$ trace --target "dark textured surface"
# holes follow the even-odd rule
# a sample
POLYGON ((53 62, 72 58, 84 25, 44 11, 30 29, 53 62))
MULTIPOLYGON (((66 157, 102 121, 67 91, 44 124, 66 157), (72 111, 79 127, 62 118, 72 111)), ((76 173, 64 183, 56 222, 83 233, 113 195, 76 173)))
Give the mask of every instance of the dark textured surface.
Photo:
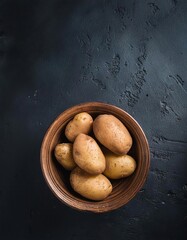
POLYGON ((187 0, 134 1, 85 1, 39 0, 35 1, 19 0, 0 0, 0 96, 1 122, 0 127, 1 141, 0 150, 1 154, 0 169, 0 239, 72 239, 83 239, 87 240, 98 239, 161 239, 165 240, 180 239, 186 239, 187 232, 187 80, 187 0), (114 104, 129 112, 140 124, 143 128, 149 141, 151 150, 151 164, 149 176, 144 187, 136 197, 127 205, 113 212, 99 215, 88 213, 77 212, 62 204, 55 198, 46 185, 40 170, 39 155, 41 141, 47 128, 57 115, 70 106, 87 101, 102 101, 114 104))

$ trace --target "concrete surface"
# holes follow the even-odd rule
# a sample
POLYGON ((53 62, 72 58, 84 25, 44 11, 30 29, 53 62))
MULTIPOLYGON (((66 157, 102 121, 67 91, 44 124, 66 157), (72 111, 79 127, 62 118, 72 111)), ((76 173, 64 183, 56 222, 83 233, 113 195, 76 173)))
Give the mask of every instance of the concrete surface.
POLYGON ((121 239, 181 240, 186 239, 187 232, 187 80, 187 0, 165 0, 151 1, 125 0, 121 1, 103 0, 98 1, 26 0, 0 0, 0 107, 1 111, 0 126, 1 143, 0 148, 1 157, 0 166, 0 239, 29 239, 59 239, 70 240, 121 239), (149 141, 151 152, 151 164, 150 171, 146 184, 136 197, 127 205, 113 212, 99 215, 88 213, 77 212, 62 204, 53 196, 43 179, 40 168, 39 155, 41 142, 46 130, 57 115, 70 106, 87 101, 101 101, 114 104, 129 112, 140 124, 144 130, 149 141))

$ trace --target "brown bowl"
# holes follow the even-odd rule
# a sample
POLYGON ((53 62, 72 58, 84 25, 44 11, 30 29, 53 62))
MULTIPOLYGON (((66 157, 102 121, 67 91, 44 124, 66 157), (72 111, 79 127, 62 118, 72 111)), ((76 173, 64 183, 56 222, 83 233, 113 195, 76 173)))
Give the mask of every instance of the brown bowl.
POLYGON ((41 165, 44 177, 49 187, 59 200, 73 208, 80 210, 96 212, 107 212, 118 208, 128 203, 138 192, 142 187, 146 179, 149 170, 150 160, 150 154, 148 142, 142 129, 133 117, 123 110, 113 105, 97 102, 88 102, 71 107, 58 116, 56 120, 52 124, 45 135, 41 148, 41 165), (134 157, 137 163, 137 167, 134 173, 127 178, 119 180, 112 181, 113 189, 112 193, 104 200, 97 202, 85 199, 73 191, 69 182, 69 172, 65 170, 59 165, 54 156, 54 149, 57 144, 61 142, 68 142, 64 135, 64 129, 67 124, 74 116, 81 112, 87 112, 93 116, 93 118, 100 114, 111 114, 115 116, 124 123, 124 124, 128 129, 133 139, 133 146, 128 154, 134 157))

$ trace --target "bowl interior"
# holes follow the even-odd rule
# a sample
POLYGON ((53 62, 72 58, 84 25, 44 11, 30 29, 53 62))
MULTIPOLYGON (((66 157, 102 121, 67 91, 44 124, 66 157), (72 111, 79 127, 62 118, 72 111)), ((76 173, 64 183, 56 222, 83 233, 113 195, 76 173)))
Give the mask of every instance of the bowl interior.
POLYGON ((115 209, 125 204, 132 199, 142 186, 148 173, 149 165, 149 147, 145 136, 141 128, 135 120, 131 116, 121 109, 112 105, 101 103, 89 103, 78 105, 67 110, 60 115, 53 123, 47 132, 44 138, 41 150, 41 163, 44 176, 49 186, 55 195, 63 202, 74 208, 81 210, 86 210, 96 212, 103 212, 115 209), (54 156, 54 151, 56 144, 64 142, 68 142, 64 134, 64 131, 67 124, 77 113, 83 112, 83 111, 87 112, 94 118, 100 114, 111 114, 115 116, 124 123, 124 124, 128 129, 133 139, 133 145, 128 154, 135 158, 137 163, 137 167, 134 173, 127 178, 116 180, 112 180, 113 190, 111 194, 104 200, 97 202, 86 199, 74 192, 70 185, 69 178, 70 172, 66 171, 57 161, 54 156))

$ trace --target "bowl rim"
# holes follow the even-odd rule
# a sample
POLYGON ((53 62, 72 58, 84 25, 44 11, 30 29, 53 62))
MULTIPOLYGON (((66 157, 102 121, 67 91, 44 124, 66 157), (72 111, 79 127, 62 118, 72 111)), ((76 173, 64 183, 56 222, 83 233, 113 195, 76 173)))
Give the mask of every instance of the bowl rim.
POLYGON ((149 172, 150 164, 150 149, 148 141, 144 132, 142 128, 138 122, 131 115, 121 108, 112 104, 106 103, 104 102, 95 101, 91 102, 85 102, 75 105, 72 106, 60 113, 50 125, 44 135, 41 146, 40 151, 40 163, 43 176, 45 180, 45 181, 52 192, 62 203, 76 210, 83 211, 89 211, 97 213, 107 212, 112 211, 121 207, 126 204, 131 200, 132 200, 142 187, 144 184, 147 178, 149 172), (70 204, 70 202, 67 202, 67 200, 58 194, 57 191, 59 191, 47 174, 44 164, 43 156, 45 151, 45 144, 51 131, 61 117, 69 112, 73 111, 74 109, 76 110, 77 108, 86 107, 91 106, 90 105, 95 106, 93 105, 97 105, 97 107, 112 108, 124 114, 129 118, 134 121, 134 122, 139 129, 143 137, 147 155, 146 156, 147 160, 146 171, 140 182, 136 188, 136 191, 131 196, 126 203, 121 203, 117 206, 115 206, 110 209, 100 208, 102 209, 89 209, 86 205, 85 208, 79 208, 75 205, 74 204, 70 204))

